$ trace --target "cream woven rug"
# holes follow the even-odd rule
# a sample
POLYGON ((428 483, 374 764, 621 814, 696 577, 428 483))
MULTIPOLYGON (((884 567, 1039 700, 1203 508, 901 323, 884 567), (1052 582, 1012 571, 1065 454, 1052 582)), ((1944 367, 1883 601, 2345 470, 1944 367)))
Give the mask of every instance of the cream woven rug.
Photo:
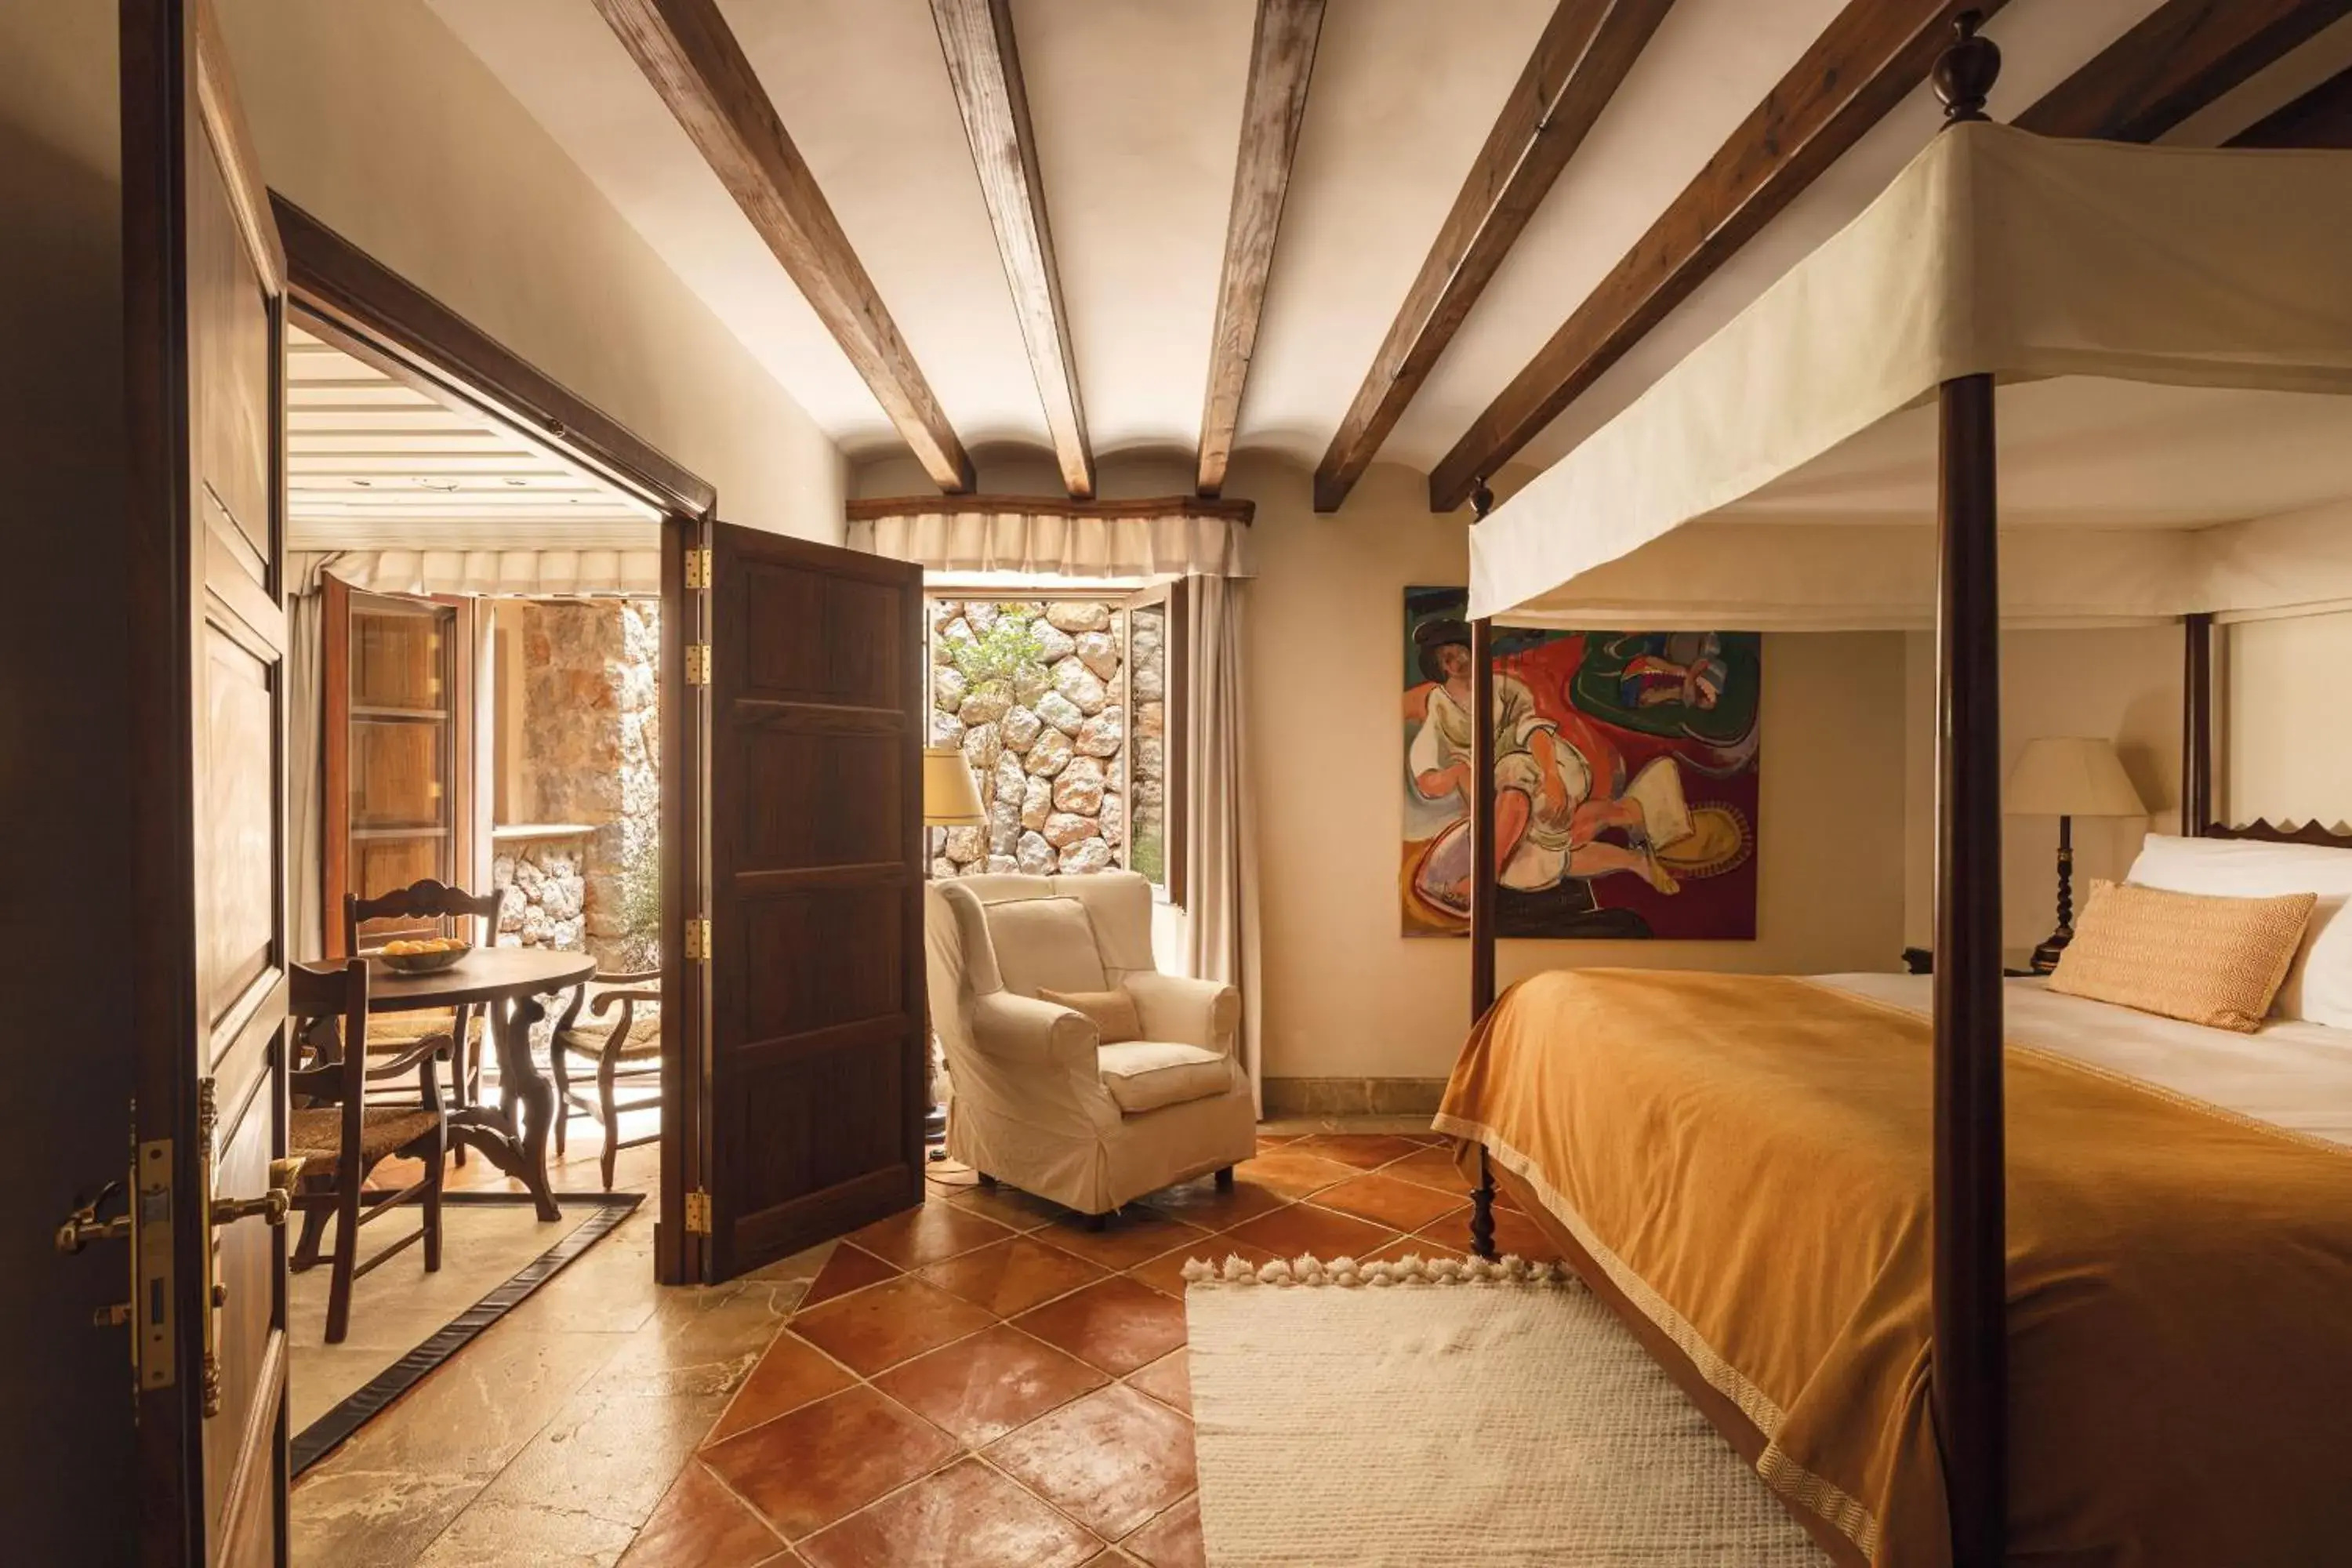
POLYGON ((1545 1568, 1823 1568, 1828 1560, 1601 1303, 1570 1278, 1511 1263, 1507 1278, 1470 1279, 1502 1268, 1458 1263, 1324 1267, 1303 1258, 1298 1265, 1226 1265, 1233 1280, 1195 1263, 1186 1298, 1202 1530, 1210 1568, 1541 1565, 1545 1568))

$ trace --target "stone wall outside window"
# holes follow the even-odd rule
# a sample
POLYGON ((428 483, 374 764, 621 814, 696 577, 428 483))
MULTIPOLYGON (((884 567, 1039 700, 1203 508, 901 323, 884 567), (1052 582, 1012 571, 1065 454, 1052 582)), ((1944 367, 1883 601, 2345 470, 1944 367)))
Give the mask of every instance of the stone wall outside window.
POLYGON ((930 744, 960 746, 972 769, 988 817, 987 826, 932 830, 933 875, 948 877, 991 871, 1040 874, 1096 872, 1126 864, 1129 803, 1122 790, 1122 761, 1129 736, 1124 673, 1125 612, 1104 599, 1007 600, 940 599, 930 606, 932 702, 930 744))

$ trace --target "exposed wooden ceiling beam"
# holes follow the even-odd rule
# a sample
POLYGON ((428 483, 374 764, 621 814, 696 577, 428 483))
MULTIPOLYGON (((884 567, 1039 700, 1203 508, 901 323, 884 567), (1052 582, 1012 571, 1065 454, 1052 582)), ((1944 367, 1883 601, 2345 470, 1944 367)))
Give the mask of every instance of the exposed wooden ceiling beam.
POLYGON ((972 463, 714 0, 596 0, 597 7, 856 367, 929 477, 946 492, 968 490, 973 484, 972 463))
POLYGON ((1636 244, 1442 458, 1429 483, 1433 510, 1450 512, 1496 472, 1922 81, 1949 38, 1952 22, 1962 11, 1997 12, 2003 0, 1851 0, 1636 244))
POLYGON ((1324 0, 1259 0, 1247 79, 1204 401, 1196 487, 1204 497, 1217 495, 1224 482, 1301 123, 1324 10, 1324 0))
POLYGON ((1481 293, 1669 10, 1673 0, 1560 0, 1506 101, 1315 474, 1314 502, 1317 511, 1337 510, 1436 364, 1481 293))
POLYGON ((1095 490, 1095 468, 1087 429, 1009 0, 931 0, 935 23, 1066 487, 1072 498, 1089 499, 1095 490))
POLYGON ((2039 134, 2148 143, 2352 11, 2352 0, 2168 0, 2015 119, 2015 125, 2039 134))
POLYGON ((2254 148, 2352 149, 2352 68, 2336 75, 2232 138, 2229 146, 2254 148))

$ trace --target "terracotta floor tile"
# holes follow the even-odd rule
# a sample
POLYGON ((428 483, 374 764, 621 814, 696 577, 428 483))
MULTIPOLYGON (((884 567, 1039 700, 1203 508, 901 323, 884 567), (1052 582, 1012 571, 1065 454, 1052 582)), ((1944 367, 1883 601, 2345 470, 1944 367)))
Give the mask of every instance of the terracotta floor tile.
POLYGON ((793 1331, 865 1377, 986 1327, 995 1321, 991 1314, 916 1277, 904 1276, 803 1312, 793 1322, 793 1331))
POLYGON ((955 1295, 1003 1317, 1010 1317, 1103 1277, 1105 1270, 1066 1251, 1023 1236, 922 1268, 920 1277, 955 1295))
POLYGON ((1256 1139, 1257 1149, 1262 1152, 1297 1141, 1299 1134, 1272 1134, 1259 1133, 1256 1139))
POLYGON ((1181 1301, 1122 1275, 1099 1282, 1013 1320, 1015 1326, 1116 1376, 1142 1367, 1186 1342, 1187 1331, 1181 1301))
POLYGON ((1204 1176, 1192 1182, 1155 1191, 1143 1200, 1152 1209, 1187 1222, 1217 1230, 1294 1201, 1288 1194, 1258 1182, 1241 1179, 1238 1173, 1232 1187, 1220 1190, 1213 1177, 1204 1176))
POLYGON ((700 1464, 689 1462, 622 1559, 623 1568, 750 1568, 772 1562, 785 1549, 782 1540, 700 1464))
POLYGON ((1013 1327, 999 1325, 895 1368, 874 1380, 874 1385, 971 1447, 981 1447, 1043 1414, 1105 1384, 1105 1373, 1013 1327))
POLYGON ((1181 1502, 1129 1536, 1121 1544, 1123 1551, 1152 1568, 1207 1568, 1199 1515, 1197 1493, 1181 1502))
MULTIPOLYGON (((1517 1256, 1528 1261, 1559 1261, 1559 1249, 1545 1237, 1533 1221, 1519 1212, 1499 1208, 1495 1213, 1496 1226, 1495 1242, 1498 1256, 1517 1256)), ((1467 1250, 1468 1225, 1466 1215, 1457 1220, 1443 1221, 1416 1232, 1452 1251, 1467 1250)))
POLYGON ((703 1443, 713 1443, 848 1386, 856 1379, 835 1362, 795 1335, 789 1332, 780 1335, 765 1351, 703 1443))
POLYGON ((1402 1137, 1387 1134, 1329 1133, 1315 1135, 1301 1140, 1294 1147, 1299 1151, 1349 1164, 1361 1170, 1370 1170, 1415 1153, 1424 1147, 1402 1137))
POLYGON ((1236 1166, 1236 1179, 1294 1199, 1303 1197, 1360 1173, 1355 1166, 1319 1156, 1293 1143, 1272 1151, 1236 1166))
POLYGON ((987 1458, 1056 1507, 1104 1537, 1117 1538, 1139 1526, 1197 1488, 1191 1422, 1166 1406, 1123 1385, 1113 1384, 1037 1420, 990 1447, 987 1458))
POLYGON ((1444 1148, 1425 1148, 1382 1168, 1380 1173, 1385 1176, 1412 1182, 1452 1194, 1465 1200, 1473 1184, 1462 1173, 1450 1151, 1444 1148))
POLYGON ((954 1458, 958 1446, 947 1435, 869 1387, 858 1385, 751 1429, 703 1451, 702 1461, 788 1539, 798 1540, 849 1514, 954 1458))
POLYGON ((1383 1173, 1364 1175, 1318 1193, 1313 1201, 1317 1206, 1332 1209, 1403 1232, 1432 1225, 1456 1212, 1466 1213, 1469 1205, 1464 1197, 1391 1177, 1383 1173))
POLYGON ((1161 1360, 1130 1374, 1124 1380, 1128 1384, 1155 1398, 1189 1416, 1192 1413, 1189 1376, 1189 1349, 1179 1349, 1161 1360))
POLYGON ((1274 1260, 1277 1255, 1266 1249, 1233 1239, 1229 1235, 1218 1235, 1178 1248, 1127 1271, 1128 1276, 1181 1300, 1187 1286, 1182 1273, 1187 1263, 1197 1258, 1221 1267, 1229 1256, 1240 1256, 1256 1265, 1274 1260))
POLYGON ((1101 1541, 977 1459, 967 1458, 803 1542, 801 1552, 814 1568, 1076 1568, 1098 1551, 1101 1541))
POLYGON ((900 1268, 911 1269, 1008 1238, 1009 1228, 944 1200, 922 1204, 851 1233, 848 1240, 900 1268))
POLYGON ((1308 1254, 1327 1262, 1341 1257, 1355 1257, 1385 1244, 1396 1235, 1393 1228, 1372 1224, 1307 1203, 1277 1211, 1234 1228, 1225 1235, 1235 1240, 1265 1247, 1287 1259, 1308 1254))
POLYGON ((892 1264, 854 1247, 845 1244, 838 1246, 801 1302, 801 1310, 806 1310, 834 1298, 896 1276, 901 1271, 892 1264))
POLYGON ((1097 1232, 1086 1229, 1082 1217, 1066 1214, 1048 1227, 1034 1234, 1042 1241, 1110 1269, 1124 1269, 1208 1235, 1207 1228, 1171 1218, 1144 1205, 1129 1205, 1097 1232))
POLYGON ((955 1190, 947 1200, 956 1206, 997 1221, 1018 1232, 1030 1232, 1066 1215, 1068 1210, 1048 1200, 1001 1184, 993 1188, 972 1187, 955 1190))

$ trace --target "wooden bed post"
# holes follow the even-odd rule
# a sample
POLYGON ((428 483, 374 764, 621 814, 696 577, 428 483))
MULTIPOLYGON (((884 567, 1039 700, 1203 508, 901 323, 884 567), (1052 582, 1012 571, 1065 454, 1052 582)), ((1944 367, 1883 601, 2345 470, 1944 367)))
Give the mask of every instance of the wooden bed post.
MULTIPOLYGON (((1981 373, 1944 382, 1939 392, 1937 858, 1933 1068, 1933 1385, 1956 1568, 1999 1568, 2005 1556, 2007 1424, 2000 671, 2000 625, 1994 379, 1981 373)), ((2000 64, 1998 48, 1978 36, 1976 12, 1956 20, 1956 37, 1933 71, 1948 124, 1979 120, 2000 64)))
MULTIPOLYGON (((1473 825, 1470 918, 1472 1024, 1475 1025, 1492 1006, 1496 995, 1496 886, 1495 802, 1495 691, 1492 621, 1479 617, 1471 622, 1473 779, 1469 803, 1473 825)), ((1482 1142, 1478 1149, 1479 1180, 1472 1194, 1471 1236, 1473 1255, 1491 1261, 1496 1256, 1493 1210, 1495 1189, 1486 1150, 1482 1142)), ((1482 479, 1471 498, 1476 517, 1483 520, 1493 507, 1493 494, 1482 479)))
POLYGON ((2203 836, 2215 820, 2213 785, 2212 614, 2194 613, 2184 617, 2185 656, 2180 833, 2189 837, 2203 836))

